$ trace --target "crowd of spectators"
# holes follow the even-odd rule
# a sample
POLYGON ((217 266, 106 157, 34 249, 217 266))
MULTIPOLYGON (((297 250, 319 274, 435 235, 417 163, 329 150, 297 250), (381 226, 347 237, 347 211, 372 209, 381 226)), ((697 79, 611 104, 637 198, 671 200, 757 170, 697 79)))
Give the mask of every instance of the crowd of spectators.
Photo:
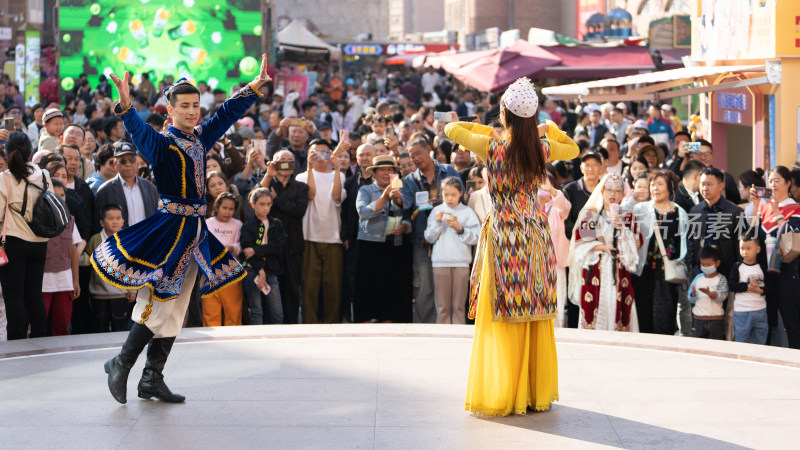
MULTIPOLYGON (((250 108, 207 155, 206 191, 208 228, 247 268, 247 278, 210 298, 194 296, 187 315, 187 326, 361 322, 464 323, 470 269, 482 222, 491 206, 483 163, 443 135, 444 126, 452 119, 490 124, 502 136, 498 94, 479 93, 434 70, 338 74, 320 66, 316 83, 302 102, 300 93, 264 85, 264 99, 250 108)), ((537 119, 553 121, 576 141, 582 151, 577 159, 548 165, 548 177, 539 187, 539 203, 550 223, 558 276, 559 314, 555 325, 732 339, 800 348, 800 313, 796 262, 783 265, 780 275, 768 271, 765 241, 776 232, 763 224, 776 215, 792 226, 800 217, 781 217, 781 209, 800 196, 800 170, 777 167, 769 173, 770 198, 760 188, 767 187, 764 170, 748 171, 736 178, 713 166, 717 151, 699 129, 685 130, 670 104, 582 104, 544 100, 537 119), (616 292, 630 305, 620 313, 594 313, 584 305, 592 284, 601 292, 616 292), (665 278, 665 260, 682 261, 687 275, 682 282, 665 278), (615 268, 595 281, 597 263, 604 258, 615 268), (597 202, 586 205, 598 188, 597 202), (603 232, 583 233, 587 227, 603 232)), ((108 236, 155 213, 159 198, 150 167, 127 137, 122 121, 114 115, 111 87, 102 75, 92 84, 82 75, 73 92, 64 93, 64 104, 26 105, 7 78, 0 85, 0 117, 13 119, 13 128, 29 138, 33 163, 60 185, 75 222, 63 242, 75 264, 59 263, 57 272, 70 272, 49 290, 43 288, 48 317, 47 335, 128 330, 135 295, 106 284, 89 265, 90 253, 108 236)), ((156 85, 144 73, 132 90, 138 115, 158 132, 169 126, 163 88, 175 82, 170 75, 156 85)), ((210 118, 232 91, 211 88, 198 79, 203 120, 210 118)), ((3 289, 23 281, 1 275, 3 289)), ((10 137, 12 129, 0 129, 0 144, 10 137)), ((0 336, 5 334, 5 314, 0 309, 0 336)), ((0 169, 6 170, 8 156, 0 151, 0 169)))

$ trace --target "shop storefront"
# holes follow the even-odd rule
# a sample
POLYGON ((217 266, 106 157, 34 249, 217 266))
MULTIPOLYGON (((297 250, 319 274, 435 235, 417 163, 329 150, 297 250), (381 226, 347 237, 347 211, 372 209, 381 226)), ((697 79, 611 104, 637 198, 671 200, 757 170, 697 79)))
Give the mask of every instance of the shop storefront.
POLYGON ((714 165, 737 175, 747 169, 758 167, 790 166, 800 158, 800 86, 792 82, 800 76, 800 2, 782 2, 751 0, 732 0, 726 3, 698 0, 692 15, 692 50, 690 67, 592 82, 546 88, 543 94, 556 98, 596 101, 670 102, 674 99, 694 95, 699 95, 703 136, 714 144, 714 165))

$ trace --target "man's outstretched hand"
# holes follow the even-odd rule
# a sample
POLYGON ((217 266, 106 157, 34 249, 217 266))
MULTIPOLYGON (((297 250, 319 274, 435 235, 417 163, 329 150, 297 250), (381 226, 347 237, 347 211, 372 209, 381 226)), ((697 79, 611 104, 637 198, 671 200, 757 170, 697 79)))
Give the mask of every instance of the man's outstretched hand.
POLYGON ((267 72, 267 65, 268 67, 267 57, 266 53, 263 53, 262 56, 260 74, 252 81, 251 85, 257 90, 264 84, 272 81, 267 72))
POLYGON ((132 103, 130 96, 130 82, 132 77, 130 72, 126 71, 124 74, 124 80, 122 80, 112 73, 109 74, 117 89, 119 94, 119 98, 120 106, 123 111, 131 107, 132 103))

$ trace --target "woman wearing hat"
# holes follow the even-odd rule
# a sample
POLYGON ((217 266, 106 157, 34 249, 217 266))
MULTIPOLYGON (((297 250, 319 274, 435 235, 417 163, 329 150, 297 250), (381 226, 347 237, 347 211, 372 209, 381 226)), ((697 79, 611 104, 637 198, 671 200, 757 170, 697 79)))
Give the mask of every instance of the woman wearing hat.
POLYGON ((491 127, 473 123, 456 122, 446 125, 445 133, 463 148, 471 151, 486 162, 492 208, 483 225, 472 275, 469 316, 476 319, 465 409, 480 415, 526 414, 526 409, 547 410, 558 397, 557 362, 553 320, 557 314, 555 257, 547 218, 538 203, 537 189, 546 177, 546 162, 554 160, 569 160, 577 157, 579 149, 552 121, 539 125, 536 116, 539 100, 531 82, 524 77, 513 83, 502 97, 500 119, 507 133, 501 138, 491 127))
POLYGON ((365 170, 365 177, 374 176, 373 184, 362 186, 359 191, 356 202, 356 208, 359 214, 357 283, 353 307, 355 322, 367 322, 375 320, 382 322, 412 322, 412 251, 409 240, 402 236, 411 232, 410 211, 403 209, 400 190, 397 183, 392 183, 401 171, 391 155, 381 155, 373 158, 373 165, 365 170))

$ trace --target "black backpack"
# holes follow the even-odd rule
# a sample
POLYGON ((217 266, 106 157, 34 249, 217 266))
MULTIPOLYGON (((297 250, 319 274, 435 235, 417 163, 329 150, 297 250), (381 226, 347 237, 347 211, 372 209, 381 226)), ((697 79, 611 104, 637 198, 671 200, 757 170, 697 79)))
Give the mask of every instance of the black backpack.
POLYGON ((47 190, 49 185, 45 176, 43 174, 43 187, 36 186, 35 184, 31 184, 25 179, 26 188, 24 193, 22 209, 20 210, 10 207, 24 218, 24 212, 26 211, 28 198, 27 191, 27 187, 31 186, 40 191, 40 195, 33 208, 32 220, 28 224, 34 234, 43 238, 51 238, 60 235, 69 223, 72 217, 65 203, 59 195, 47 190))

